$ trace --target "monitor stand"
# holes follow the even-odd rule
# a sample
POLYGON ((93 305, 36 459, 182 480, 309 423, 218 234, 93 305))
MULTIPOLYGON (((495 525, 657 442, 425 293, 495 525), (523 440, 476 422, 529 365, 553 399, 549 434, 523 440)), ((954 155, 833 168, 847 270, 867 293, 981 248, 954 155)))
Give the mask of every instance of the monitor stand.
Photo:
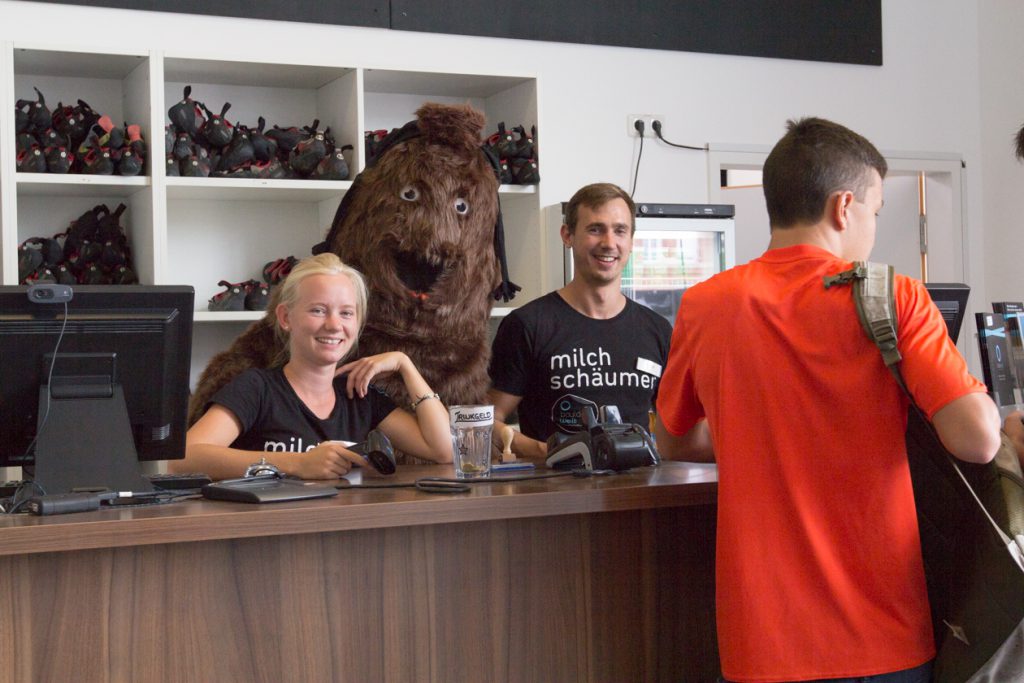
POLYGON ((47 494, 64 493, 78 490, 153 491, 153 485, 141 474, 122 387, 115 383, 89 381, 97 378, 74 378, 83 380, 66 382, 71 378, 62 378, 66 381, 54 387, 54 395, 50 396, 47 415, 47 386, 40 386, 39 433, 35 448, 34 479, 47 494))

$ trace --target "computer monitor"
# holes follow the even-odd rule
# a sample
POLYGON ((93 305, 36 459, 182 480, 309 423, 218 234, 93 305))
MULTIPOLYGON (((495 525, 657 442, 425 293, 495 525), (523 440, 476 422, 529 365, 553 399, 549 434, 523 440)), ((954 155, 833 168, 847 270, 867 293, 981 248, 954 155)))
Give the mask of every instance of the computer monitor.
POLYGON ((956 344, 966 312, 966 305, 970 291, 969 285, 960 283, 925 283, 926 288, 945 321, 950 338, 956 344))
POLYGON ((139 461, 184 458, 194 294, 190 286, 0 286, 0 466, 20 466, 47 494, 81 490, 150 490, 149 482, 140 474, 139 461))

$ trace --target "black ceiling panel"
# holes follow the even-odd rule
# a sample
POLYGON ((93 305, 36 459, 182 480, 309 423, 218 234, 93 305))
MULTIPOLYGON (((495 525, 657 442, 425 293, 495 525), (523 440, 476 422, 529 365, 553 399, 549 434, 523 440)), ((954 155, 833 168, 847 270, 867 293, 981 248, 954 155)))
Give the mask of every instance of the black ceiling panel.
POLYGON ((460 2, 453 0, 391 0, 391 28, 402 30, 700 52, 875 65, 882 64, 881 0, 647 0, 640 2, 616 2, 608 0, 516 0, 512 2, 460 2))
MULTIPOLYGON (((59 0, 63 3, 143 10, 385 28, 412 31, 751 56, 871 65, 882 65, 881 0, 649 0, 628 2, 607 0, 349 0, 222 0, 213 3, 203 0, 59 0)), ((515 54, 509 54, 509 64, 515 64, 515 54)))
POLYGON ((173 12, 179 13, 272 20, 384 28, 389 26, 389 0, 281 0, 176 0, 172 2, 157 0, 40 0, 44 2, 125 9, 173 12))

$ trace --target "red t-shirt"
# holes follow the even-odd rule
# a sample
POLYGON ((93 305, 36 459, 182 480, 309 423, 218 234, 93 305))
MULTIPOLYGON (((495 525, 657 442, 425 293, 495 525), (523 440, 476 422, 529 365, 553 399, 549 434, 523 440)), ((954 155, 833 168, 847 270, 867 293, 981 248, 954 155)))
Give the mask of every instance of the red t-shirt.
MULTIPOLYGON (((707 417, 719 470, 717 564, 717 627, 724 676, 732 681, 792 681, 875 675, 917 666, 935 656, 916 516, 904 441, 907 403, 876 348, 861 329, 849 285, 824 289, 822 277, 848 269, 852 265, 819 248, 803 245, 775 250, 687 290, 682 299, 658 402, 658 416, 671 434, 683 435, 701 418, 707 417)), ((986 388, 968 373, 964 360, 947 336, 945 324, 921 283, 898 275, 895 284, 903 375, 911 392, 929 417, 955 398, 986 388)))

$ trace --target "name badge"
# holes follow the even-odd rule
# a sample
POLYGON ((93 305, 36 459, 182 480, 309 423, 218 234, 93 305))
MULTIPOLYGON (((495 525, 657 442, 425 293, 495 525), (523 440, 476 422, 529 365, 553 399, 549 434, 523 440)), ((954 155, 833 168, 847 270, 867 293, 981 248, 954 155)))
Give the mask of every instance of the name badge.
POLYGON ((636 363, 636 369, 659 378, 662 373, 662 366, 659 364, 647 359, 638 356, 636 363))

